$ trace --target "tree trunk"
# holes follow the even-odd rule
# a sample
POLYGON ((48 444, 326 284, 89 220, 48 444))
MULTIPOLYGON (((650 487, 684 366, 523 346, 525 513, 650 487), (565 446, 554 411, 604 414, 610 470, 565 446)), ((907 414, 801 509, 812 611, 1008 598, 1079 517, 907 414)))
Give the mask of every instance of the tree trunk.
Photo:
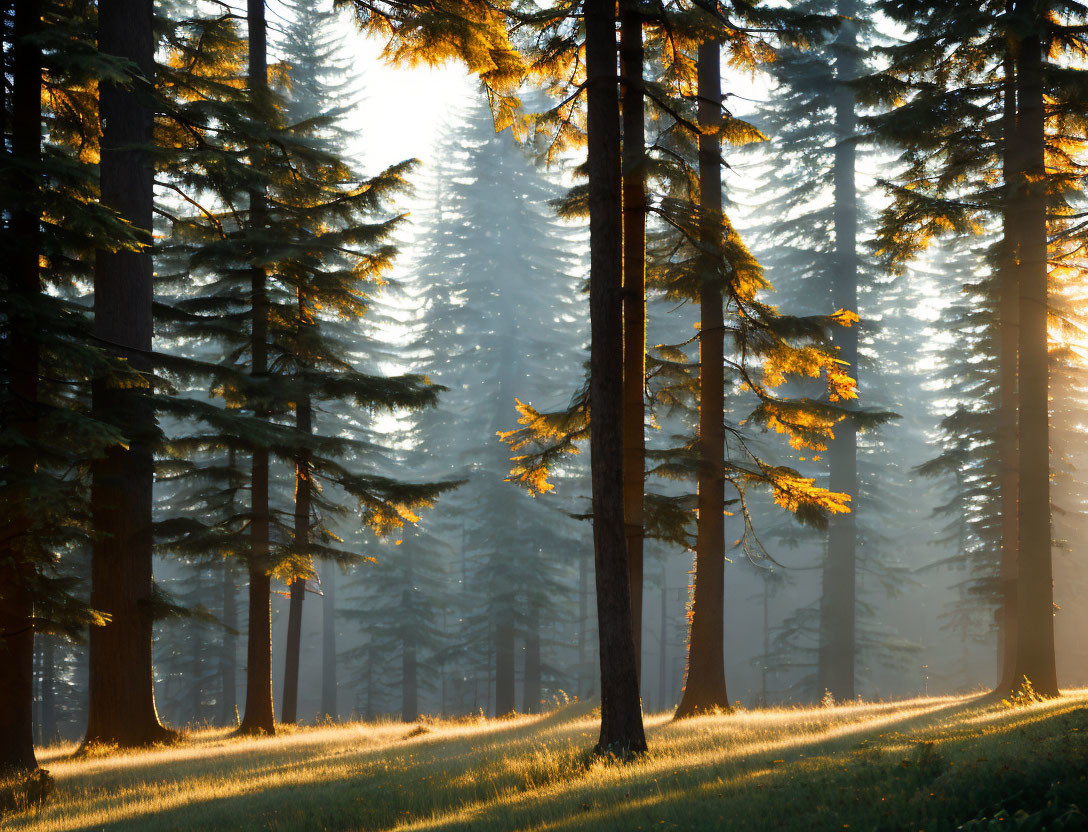
POLYGON ((646 208, 643 67, 642 17, 634 0, 625 0, 621 23, 621 73, 624 79, 622 109, 623 144, 622 149, 623 251, 623 466, 624 514, 629 578, 631 587, 632 626, 637 664, 641 668, 641 654, 644 570, 643 565, 643 521, 645 481, 645 407, 644 402, 646 319, 645 296, 645 242, 646 208))
POLYGON ((220 675, 219 718, 221 724, 232 724, 236 721, 237 707, 236 676, 237 652, 236 637, 233 632, 238 627, 236 591, 233 568, 230 563, 223 563, 222 568, 222 595, 223 623, 226 629, 224 633, 219 665, 220 675))
MULTIPOLYGON (((10 231, 20 245, 7 287, 17 304, 13 310, 7 359, 13 413, 4 414, 5 426, 32 441, 37 432, 38 367, 39 353, 32 313, 19 310, 22 303, 30 306, 41 293, 39 266, 40 237, 38 179, 32 172, 41 167, 41 49, 31 39, 39 28, 41 10, 39 2, 16 0, 13 37, 14 69, 12 152, 27 171, 18 180, 25 201, 12 211, 10 231)), ((0 773, 36 769, 33 742, 34 621, 30 589, 33 581, 31 511, 27 501, 38 460, 30 447, 10 450, 7 455, 11 480, 18 490, 9 527, 0 531, 0 652, 4 653, 0 666, 0 773)))
POLYGON ((1008 692, 1015 688, 1017 572, 1018 564, 1018 507, 1019 473, 1017 423, 1017 366, 1019 327, 1019 280, 1016 212, 1020 205, 1013 200, 1013 190, 1022 172, 1022 166, 1016 152, 1016 72, 1011 51, 1007 48, 1005 59, 1004 107, 1002 129, 1004 142, 1003 169, 1006 197, 1002 210, 1003 237, 999 273, 998 328, 1000 341, 999 370, 998 456, 1001 521, 1000 608, 998 620, 999 665, 997 691, 1008 692))
POLYGON ((591 363, 590 383, 592 499, 601 676, 601 732, 595 752, 599 754, 640 753, 646 749, 639 692, 639 682, 632 627, 631 601, 623 515, 622 396, 623 345, 622 328, 620 148, 614 0, 586 0, 585 8, 587 80, 587 110, 591 264, 590 271, 591 363))
POLYGON ((322 667, 321 714, 323 718, 338 719, 337 692, 336 620, 335 616, 336 580, 336 571, 339 567, 334 563, 326 563, 322 584, 323 595, 322 604, 322 667))
POLYGON ((271 674, 271 584, 267 564, 269 555, 268 470, 268 452, 254 452, 251 486, 252 495, 251 544, 249 571, 246 688, 245 710, 238 732, 244 734, 264 733, 274 734, 275 726, 271 674))
POLYGON ((280 722, 287 724, 295 724, 297 720, 298 693, 302 615, 305 590, 305 579, 294 579, 289 586, 289 603, 284 678, 280 722))
POLYGON ((515 633, 513 625, 513 611, 509 609, 495 619, 495 716, 503 716, 515 712, 515 633))
MULTIPOLYGON (((1048 426, 1048 336, 1047 331, 1048 273, 1047 208, 1044 153, 1045 141, 1042 50, 1036 20, 1033 16, 1030 30, 1021 33, 1017 61, 1017 149, 1023 154, 1024 172, 1021 182, 1017 237, 1020 245, 1019 344, 1019 399, 1020 411, 1019 456, 1021 483, 1019 494, 1019 551, 1016 656, 1013 684, 1018 686, 1026 676, 1038 693, 1048 696, 1058 695, 1054 646, 1048 426)), ((1033 7, 1024 10, 1026 18, 1033 7)))
MULTIPOLYGON (((245 734, 260 733, 274 734, 275 726, 271 672, 271 623, 269 543, 270 533, 269 498, 269 450, 259 446, 253 449, 251 488, 249 595, 245 713, 238 732, 245 734)), ((247 0, 249 53, 248 83, 251 96, 263 98, 267 91, 266 30, 264 0, 247 0)), ((267 375, 268 346, 267 339, 269 308, 265 285, 266 277, 263 267, 254 267, 251 271, 252 339, 252 376, 259 378, 267 375)), ((250 222, 252 229, 262 229, 267 221, 267 211, 263 192, 250 191, 250 222)), ((255 169, 260 167, 260 152, 251 162, 255 169)))
MULTIPOLYGON (((724 324, 721 279, 717 260, 714 254, 704 257, 700 304, 700 371, 698 517, 694 587, 686 683, 675 718, 682 718, 729 707, 725 678, 723 633, 725 544, 724 505, 724 324)), ((714 132, 699 137, 700 220, 705 251, 720 252, 722 225, 721 137, 718 133, 721 123, 720 43, 712 40, 699 46, 697 69, 700 125, 714 132)))
MULTIPOLYGON (((306 583, 305 579, 294 579, 290 586, 290 599, 286 650, 282 713, 281 718, 284 723, 293 724, 297 721, 297 712, 302 616, 306 583)), ((308 558, 311 503, 310 451, 302 451, 296 465, 296 480, 294 530, 296 556, 303 560, 308 558)), ((308 439, 312 432, 312 412, 309 397, 304 395, 296 406, 296 429, 308 439)))
MULTIPOLYGON (((417 646, 413 640, 407 639, 403 643, 402 660, 402 722, 414 722, 419 718, 417 646)), ((406 590, 404 594, 406 603, 410 603, 407 597, 410 591, 406 590)))
MULTIPOLYGON (((107 625, 91 628, 89 646, 89 705, 86 743, 115 743, 122 746, 138 746, 166 740, 175 735, 160 724, 155 707, 152 659, 152 519, 154 410, 141 390, 100 377, 93 383, 93 411, 96 419, 121 427, 129 443, 108 448, 104 458, 92 462, 91 508, 93 525, 91 607, 111 617, 107 625)), ((151 238, 154 173, 147 147, 152 141, 153 114, 145 88, 103 82, 98 89, 101 126, 100 201, 138 229, 147 247, 140 251, 97 252, 94 273, 94 336, 114 355, 125 359, 131 370, 149 373, 152 342, 152 275, 151 238)), ((132 60, 148 83, 155 77, 152 0, 103 0, 98 7, 98 44, 100 51, 132 60)))
POLYGON ((530 605, 527 627, 525 650, 524 683, 523 688, 523 713, 538 713, 541 707, 542 693, 542 669, 540 623, 538 608, 535 603, 530 605))
MULTIPOLYGON (((850 494, 853 501, 850 513, 832 515, 829 521, 827 554, 824 568, 820 612, 821 626, 818 675, 819 692, 828 691, 840 702, 855 697, 856 624, 856 564, 858 499, 857 432, 855 423, 848 416, 835 427, 835 438, 829 444, 830 490, 850 494)), ((838 12, 847 19, 840 29, 836 62, 836 78, 840 81, 834 93, 837 142, 834 151, 834 196, 835 270, 831 290, 832 308, 857 311, 858 258, 856 249, 857 227, 855 94, 844 83, 857 77, 856 28, 852 20, 857 10, 855 0, 841 0, 838 12)), ((858 377, 858 327, 837 327, 832 336, 840 360, 858 377)))

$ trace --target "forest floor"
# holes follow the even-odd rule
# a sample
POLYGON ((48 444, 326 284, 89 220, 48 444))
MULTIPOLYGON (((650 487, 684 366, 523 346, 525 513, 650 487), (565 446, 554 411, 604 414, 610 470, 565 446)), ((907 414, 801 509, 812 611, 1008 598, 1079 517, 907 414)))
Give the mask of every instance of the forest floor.
POLYGON ((650 753, 629 764, 589 760, 586 753, 596 740, 597 723, 590 703, 576 703, 547 714, 496 720, 363 723, 290 729, 272 738, 233 739, 224 728, 193 731, 178 745, 135 752, 73 756, 73 745, 42 748, 39 762, 54 775, 57 789, 44 808, 7 816, 0 824, 6 830, 377 830, 776 830, 821 830, 1086 829, 1088 808, 1088 689, 1052 700, 1013 707, 981 697, 934 697, 899 702, 810 708, 746 710, 673 723, 670 713, 646 716, 650 753), (1000 821, 1001 813, 1033 816, 1027 825, 1000 821))

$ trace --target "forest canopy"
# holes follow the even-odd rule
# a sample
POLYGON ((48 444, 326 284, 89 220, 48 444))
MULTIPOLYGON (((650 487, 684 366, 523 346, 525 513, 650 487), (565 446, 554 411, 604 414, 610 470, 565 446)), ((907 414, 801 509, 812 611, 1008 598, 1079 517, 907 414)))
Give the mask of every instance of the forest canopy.
POLYGON ((780 705, 986 690, 1014 701, 1051 699, 1088 678, 1083 556, 1086 364, 1085 280, 1088 5, 1046 0, 736 0, 338 0, 314 4, 293 0, 16 0, 0 7, 4 87, 0 192, 0 775, 37 772, 37 748, 64 739, 91 749, 181 742, 198 723, 261 737, 304 722, 534 714, 585 699, 600 709, 596 756, 638 758, 647 748, 644 709, 688 717, 780 705))

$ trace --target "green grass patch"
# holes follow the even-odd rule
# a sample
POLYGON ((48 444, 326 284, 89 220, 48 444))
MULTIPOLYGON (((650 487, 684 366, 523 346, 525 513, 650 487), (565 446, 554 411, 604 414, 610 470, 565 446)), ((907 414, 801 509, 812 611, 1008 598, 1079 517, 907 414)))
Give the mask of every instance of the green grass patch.
POLYGON ((233 738, 219 728, 191 733, 178 745, 135 752, 74 756, 72 746, 43 749, 39 758, 55 779, 56 790, 44 806, 7 813, 4 830, 277 830, 624 830, 895 830, 1088 829, 1088 691, 1076 691, 1061 698, 1014 707, 981 698, 937 698, 832 707, 754 710, 674 722, 667 713, 647 716, 650 753, 625 764, 590 759, 586 752, 596 741, 597 723, 592 707, 577 703, 543 716, 471 721, 428 721, 424 728, 397 723, 353 724, 294 729, 272 738, 233 738))

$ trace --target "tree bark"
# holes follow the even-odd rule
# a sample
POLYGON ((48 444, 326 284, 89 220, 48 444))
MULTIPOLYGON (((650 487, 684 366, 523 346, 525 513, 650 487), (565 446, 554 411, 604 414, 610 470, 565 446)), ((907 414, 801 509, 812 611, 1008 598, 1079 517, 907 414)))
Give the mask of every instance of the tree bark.
POLYGON ((1043 52, 1033 4, 1017 3, 1023 27, 1017 52, 1017 149, 1023 154, 1024 172, 1019 199, 1018 230, 1020 275, 1019 314, 1019 398, 1020 416, 1019 449, 1020 486, 1019 497, 1019 553, 1016 648, 1015 687, 1026 677, 1038 693, 1047 696, 1058 696, 1054 643, 1052 563, 1050 518, 1048 364, 1048 267, 1047 210, 1045 171, 1045 117, 1043 87, 1043 52))
POLYGON ((646 750, 634 643, 623 509, 622 436, 622 385, 623 353, 622 326, 620 148, 617 77, 615 0, 585 0, 587 83, 587 109, 590 227, 590 313, 591 323, 590 430, 593 521, 601 676, 601 732, 595 752, 599 754, 639 753, 646 750))
MULTIPOLYGON (((281 718, 284 723, 293 724, 297 721, 297 712, 302 616, 306 582, 302 579, 296 579, 291 582, 282 712, 281 718)), ((307 449, 300 454, 296 464, 296 481, 294 527, 296 557, 308 558, 311 503, 311 486, 310 454, 307 449)), ((312 432, 312 412, 311 403, 308 396, 302 396, 296 407, 296 428, 308 440, 312 432)))
MULTIPOLYGON (((105 377, 93 382, 93 410, 95 418, 123 429, 129 443, 108 448, 104 457, 92 463, 91 509, 93 522, 91 607, 111 617, 107 625, 91 628, 89 646, 89 704, 86 743, 115 743, 122 746, 142 746, 175 736, 160 724, 155 708, 152 657, 152 519, 154 410, 141 390, 105 377)), ((100 201, 138 229, 146 245, 141 251, 97 252, 94 272, 94 335, 114 356, 124 358, 131 370, 149 374, 152 343, 152 278, 151 237, 153 194, 153 168, 148 148, 152 141, 153 114, 146 85, 155 78, 152 0, 103 0, 98 7, 98 44, 100 51, 132 60, 143 77, 141 83, 130 87, 104 82, 98 87, 101 125, 100 201)))
POLYGON ((621 21, 621 73, 623 78, 622 117, 623 141, 622 147, 624 364, 623 371, 623 464, 624 514, 629 577, 631 588, 632 627, 637 664, 641 668, 644 567, 644 532, 643 523, 645 480, 645 408, 644 401, 646 322, 645 291, 645 248, 646 206, 643 68, 642 18, 635 0, 625 0, 621 21))
POLYGON ((297 719, 299 672, 302 614, 305 589, 305 580, 297 579, 292 581, 289 587, 289 604, 284 679, 280 722, 287 724, 295 724, 297 719))
POLYGON ((236 674, 237 658, 236 637, 233 632, 238 627, 236 590, 233 567, 225 562, 222 566, 222 596, 223 624, 227 629, 224 633, 219 665, 220 684, 219 713, 220 723, 225 725, 236 721, 237 707, 236 674))
MULTIPOLYGON (((269 554, 270 525, 269 504, 269 450, 258 445, 253 451, 251 485, 251 495, 248 632, 247 637, 247 676, 245 713, 238 732, 245 734, 275 732, 275 723, 271 673, 271 588, 269 554)), ((264 0, 247 0, 249 53, 248 82, 250 94, 261 100, 267 93, 267 39, 264 0)), ((251 271, 252 337, 252 377, 261 378, 267 375, 268 349, 267 339, 269 307, 266 289, 266 275, 263 267, 254 266, 251 271)), ((267 211, 263 192, 255 190, 250 192, 250 223, 253 230, 263 229, 267 223, 267 211)), ((261 155, 258 150, 251 162, 255 168, 260 167, 261 155)))
POLYGON ((335 617, 336 589, 336 571, 339 567, 334 563, 326 563, 322 583, 322 668, 321 713, 323 718, 338 719, 337 690, 336 621, 335 617))
POLYGON ((1000 470, 999 480, 1001 520, 1000 607, 998 622, 999 663, 997 691, 1008 692, 1015 688, 1017 574, 1018 564, 1018 508, 1019 474, 1017 424, 1017 377, 1019 298, 1018 250, 1016 212, 1020 206, 1013 198, 1013 190, 1022 172, 1022 166, 1015 149, 1017 116, 1015 64, 1009 43, 1006 50, 1002 132, 1004 141, 1003 168, 1006 196, 1002 209, 1003 240, 999 268, 998 328, 1000 344, 999 367, 998 457, 1000 470))
MULTIPOLYGON (((850 513, 832 515, 829 521, 827 554, 823 574, 820 614, 821 625, 818 676, 819 692, 828 691, 841 702, 855 697, 857 512, 858 508, 857 433, 856 424, 848 417, 835 426, 835 438, 829 444, 830 490, 850 494, 853 501, 850 513)), ((857 311, 858 258, 857 253, 856 132, 855 94, 844 82, 857 78, 859 70, 855 54, 857 31, 852 19, 857 13, 856 0, 841 0, 838 11, 846 20, 841 27, 838 40, 839 52, 835 60, 838 84, 834 92, 836 143, 834 150, 834 199, 835 269, 831 290, 832 308, 857 311)), ((837 327, 831 336, 839 357, 858 376, 858 327, 837 327)))
MULTIPOLYGON (((14 56, 12 152, 25 171, 16 181, 25 200, 11 212, 10 233, 21 244, 7 287, 15 304, 11 319, 11 332, 7 356, 12 412, 4 415, 5 425, 32 442, 37 433, 37 414, 39 350, 33 316, 28 309, 42 292, 39 270, 40 232, 40 206, 38 178, 32 173, 41 166, 41 49, 30 40, 40 27, 41 7, 35 0, 16 0, 12 51, 14 56)), ((35 569, 29 500, 30 486, 38 463, 32 447, 10 449, 7 456, 16 504, 11 513, 9 527, 0 531, 0 663, 0 772, 32 771, 37 767, 33 744, 34 613, 30 590, 35 569)))
MULTIPOLYGON (((724 321, 721 267, 714 253, 702 257, 701 272, 699 353, 700 371, 698 518, 693 600, 685 687, 675 715, 677 719, 717 710, 729 710, 724 667, 724 625, 725 507, 723 466, 725 454, 724 437, 724 321)), ((723 216, 721 162, 722 97, 720 71, 720 44, 716 40, 699 45, 697 73, 700 127, 711 132, 700 134, 698 167, 700 195, 699 214, 704 252, 720 252, 723 216)))

